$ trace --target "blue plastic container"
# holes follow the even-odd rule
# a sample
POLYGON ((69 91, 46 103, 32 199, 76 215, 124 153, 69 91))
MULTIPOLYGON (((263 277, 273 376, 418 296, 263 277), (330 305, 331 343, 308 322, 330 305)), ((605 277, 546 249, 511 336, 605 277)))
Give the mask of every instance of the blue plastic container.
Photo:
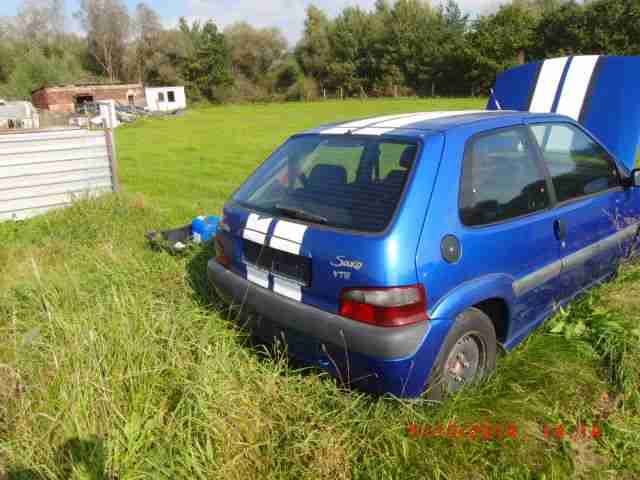
POLYGON ((200 216, 193 220, 192 225, 192 230, 193 240, 196 244, 208 242, 215 236, 219 220, 219 216, 200 216))

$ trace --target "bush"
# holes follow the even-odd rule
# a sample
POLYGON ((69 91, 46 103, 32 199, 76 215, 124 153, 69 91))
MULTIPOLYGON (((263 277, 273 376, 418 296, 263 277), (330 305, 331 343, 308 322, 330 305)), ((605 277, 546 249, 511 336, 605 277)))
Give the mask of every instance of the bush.
POLYGON ((26 99, 31 99, 31 92, 44 85, 62 84, 74 81, 87 74, 83 70, 77 57, 67 53, 57 56, 47 57, 40 48, 32 48, 26 53, 10 76, 7 84, 3 90, 7 97, 26 99))
POLYGON ((309 77, 300 77, 296 83, 288 89, 286 96, 286 100, 293 101, 297 100, 310 101, 317 100, 319 97, 319 87, 316 81, 309 77))

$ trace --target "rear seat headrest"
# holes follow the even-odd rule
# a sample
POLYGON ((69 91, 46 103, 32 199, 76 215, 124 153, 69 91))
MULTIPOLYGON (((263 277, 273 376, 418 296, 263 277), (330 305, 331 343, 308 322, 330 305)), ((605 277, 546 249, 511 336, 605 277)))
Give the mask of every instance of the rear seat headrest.
POLYGON ((416 155, 417 151, 417 147, 415 145, 411 145, 406 147, 401 156, 400 161, 400 166, 406 169, 410 169, 412 165, 416 155))
POLYGON ((335 165, 319 164, 314 167, 310 173, 309 178, 309 183, 318 186, 322 186, 326 184, 343 185, 347 183, 347 172, 344 167, 335 165))

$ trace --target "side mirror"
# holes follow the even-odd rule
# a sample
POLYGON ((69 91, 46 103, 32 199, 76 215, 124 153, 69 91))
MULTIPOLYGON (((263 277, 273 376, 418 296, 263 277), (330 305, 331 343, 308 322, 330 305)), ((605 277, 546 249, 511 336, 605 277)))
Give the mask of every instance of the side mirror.
POLYGON ((640 187, 640 169, 635 169, 631 172, 630 183, 632 187, 640 187))

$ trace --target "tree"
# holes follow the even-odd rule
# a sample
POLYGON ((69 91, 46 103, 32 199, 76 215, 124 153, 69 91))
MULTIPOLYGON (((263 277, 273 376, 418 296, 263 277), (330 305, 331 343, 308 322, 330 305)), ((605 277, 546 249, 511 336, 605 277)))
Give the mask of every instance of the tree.
POLYGON ((64 0, 25 0, 19 11, 16 21, 19 36, 31 47, 38 47, 47 50, 54 46, 55 43, 59 42, 65 31, 65 23, 64 0))
POLYGON ((163 28, 159 15, 145 3, 138 3, 132 24, 132 28, 134 35, 133 46, 135 62, 135 74, 138 81, 142 83, 148 81, 149 71, 154 61, 154 57, 161 55, 162 50, 160 46, 163 28))
POLYGON ((190 26, 185 19, 181 17, 180 24, 180 30, 188 43, 182 69, 190 94, 196 98, 203 97, 209 101, 220 100, 224 91, 234 83, 231 71, 231 53, 223 35, 218 30, 215 24, 211 21, 207 21, 203 26, 197 21, 190 26))
POLYGON ((327 67, 329 63, 331 55, 331 50, 328 31, 330 22, 326 15, 319 9, 312 4, 307 10, 303 37, 295 49, 295 56, 305 75, 315 78, 323 87, 327 79, 328 74, 327 67))
POLYGON ((31 48, 20 60, 11 74, 8 79, 8 85, 6 89, 11 96, 15 98, 30 99, 32 91, 45 85, 52 85, 61 84, 73 81, 82 74, 82 68, 77 58, 69 54, 65 54, 60 57, 54 57, 48 58, 40 48, 31 48))
POLYGON ((80 0, 80 10, 75 14, 86 33, 90 54, 105 75, 112 81, 118 80, 121 76, 124 65, 124 60, 130 28, 130 19, 127 9, 121 0, 80 0))
POLYGON ((393 50, 388 53, 394 64, 399 67, 407 84, 411 89, 420 94, 429 94, 432 90, 437 74, 436 60, 441 54, 444 38, 443 32, 444 28, 443 23, 437 12, 427 3, 420 0, 398 0, 390 13, 390 18, 386 23, 390 26, 386 44, 393 45, 393 50))
POLYGON ((536 44, 537 17, 529 8, 517 5, 504 5, 495 14, 482 17, 474 23, 468 39, 468 61, 471 65, 469 79, 480 90, 488 92, 495 80, 497 74, 518 64, 521 52, 531 51, 536 44))
POLYGON ((251 81, 259 83, 273 67, 279 64, 285 58, 288 46, 286 40, 280 30, 276 28, 262 29, 257 29, 245 22, 241 22, 232 25, 225 30, 224 35, 231 52, 234 71, 241 74, 251 81))

